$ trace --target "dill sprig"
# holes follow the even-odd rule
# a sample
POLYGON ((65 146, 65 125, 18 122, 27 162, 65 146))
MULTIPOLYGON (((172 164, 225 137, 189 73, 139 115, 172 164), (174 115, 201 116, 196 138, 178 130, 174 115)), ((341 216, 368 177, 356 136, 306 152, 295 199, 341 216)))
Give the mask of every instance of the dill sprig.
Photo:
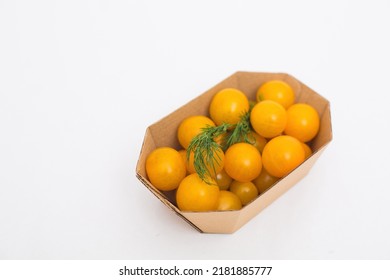
POLYGON ((251 134, 252 129, 250 123, 250 110, 242 114, 238 123, 234 125, 226 123, 224 123, 218 126, 207 126, 202 128, 202 132, 193 138, 187 150, 186 158, 188 162, 192 151, 194 154, 194 166, 195 170, 201 179, 206 183, 211 184, 209 179, 216 176, 216 167, 220 165, 222 160, 221 157, 221 152, 227 150, 232 145, 241 142, 245 142, 253 144, 254 139, 251 134), (216 139, 219 139, 217 143, 216 139))
POLYGON ((197 173, 201 179, 207 183, 211 183, 208 179, 216 176, 216 166, 221 164, 221 159, 219 151, 221 150, 221 146, 214 140, 218 137, 227 132, 231 125, 227 124, 223 124, 219 126, 208 126, 202 129, 202 132, 193 138, 187 150, 187 160, 189 160, 191 151, 194 153, 194 167, 197 173))
POLYGON ((224 149, 225 150, 227 150, 231 145, 242 142, 250 143, 254 140, 251 141, 248 136, 252 130, 250 123, 250 111, 243 113, 239 121, 235 126, 234 129, 229 132, 225 140, 224 149))

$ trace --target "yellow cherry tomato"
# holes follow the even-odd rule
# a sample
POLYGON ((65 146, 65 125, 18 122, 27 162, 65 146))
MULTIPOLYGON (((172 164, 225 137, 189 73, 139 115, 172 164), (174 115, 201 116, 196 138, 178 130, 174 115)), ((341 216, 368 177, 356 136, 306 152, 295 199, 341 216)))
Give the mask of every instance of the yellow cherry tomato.
POLYGON ((215 126, 215 123, 209 118, 205 116, 198 115, 196 116, 191 116, 183 120, 178 127, 177 136, 179 142, 184 149, 187 149, 192 139, 197 135, 202 132, 202 128, 204 128, 208 126, 215 126))
POLYGON ((156 149, 149 154, 146 160, 146 172, 149 179, 153 186, 160 190, 164 191, 168 191, 176 189, 186 174, 186 168, 181 156, 180 156, 179 152, 172 148, 168 147, 162 147, 156 149))
POLYGON ((304 149, 305 153, 305 159, 309 158, 312 154, 312 151, 309 145, 303 142, 301 142, 302 145, 304 149))
MULTIPOLYGON (((224 166, 225 155, 224 154, 223 150, 219 147, 214 154, 213 159, 212 161, 208 161, 205 157, 204 160, 205 164, 206 162, 206 167, 211 177, 215 178, 219 172, 221 172, 224 166)), ((191 150, 190 155, 188 162, 186 157, 186 165, 188 169, 189 173, 196 173, 196 171, 194 163, 194 152, 192 151, 191 150)))
POLYGON ((290 85, 283 81, 279 80, 273 80, 266 82, 259 87, 256 97, 259 102, 265 100, 272 100, 282 105, 286 109, 293 105, 295 101, 295 94, 293 90, 290 85))
POLYGON ((220 190, 228 190, 233 179, 228 175, 224 169, 222 169, 216 176, 215 180, 216 180, 218 187, 219 185, 220 190))
POLYGON ((221 190, 219 196, 217 210, 222 211, 235 210, 239 210, 242 208, 242 204, 241 201, 237 195, 230 191, 225 190, 221 190))
POLYGON ((212 184, 208 184, 200 179, 198 175, 195 173, 189 175, 182 180, 177 190, 176 195, 176 200, 178 207, 181 211, 192 211, 196 212, 207 211, 213 211, 217 210, 218 202, 220 191, 215 181, 210 180, 212 184))
POLYGON ((283 135, 274 138, 269 141, 266 145, 263 151, 262 157, 263 161, 263 165, 267 172, 273 176, 280 178, 285 176, 302 163, 305 159, 305 154, 304 149, 300 141, 291 136, 283 135))
POLYGON ((268 138, 272 138, 277 136, 281 134, 284 130, 286 126, 287 120, 287 115, 286 111, 283 106, 276 102, 271 100, 266 100, 258 103, 254 106, 251 112, 250 117, 250 122, 254 130, 261 136, 268 138))
POLYGON ((313 139, 317 134, 319 130, 320 124, 320 120, 319 116, 317 112, 311 105, 302 103, 298 103, 291 106, 287 111, 287 123, 284 132, 288 135, 292 136, 303 142, 307 142, 313 139))
POLYGON ((230 191, 237 195, 241 201, 242 205, 246 205, 248 204, 255 199, 258 195, 258 191, 254 183, 250 182, 245 182, 233 181, 230 187, 230 191))
POLYGON ((234 125, 239 121, 241 116, 249 110, 249 103, 248 99, 244 93, 237 89, 231 88, 227 88, 222 90, 215 94, 210 104, 209 110, 211 119, 217 124, 215 125, 221 125, 222 123, 226 123, 234 125))
POLYGON ((262 167, 262 159, 260 153, 253 145, 246 143, 238 143, 229 147, 225 153, 225 170, 228 175, 235 180, 242 182, 249 182, 256 178, 260 174, 262 167))
POLYGON ((265 168, 263 168, 259 176, 252 181, 255 185, 257 187, 259 194, 263 193, 264 192, 271 186, 280 179, 269 174, 265 168))
POLYGON ((191 174, 190 169, 191 171, 190 162, 191 161, 187 161, 187 151, 184 149, 182 149, 178 151, 180 155, 181 156, 186 168, 186 175, 187 175, 191 174))
POLYGON ((261 136, 257 133, 253 131, 251 131, 248 135, 248 139, 253 146, 258 149, 260 153, 262 153, 265 146, 267 142, 267 140, 263 137, 261 136))

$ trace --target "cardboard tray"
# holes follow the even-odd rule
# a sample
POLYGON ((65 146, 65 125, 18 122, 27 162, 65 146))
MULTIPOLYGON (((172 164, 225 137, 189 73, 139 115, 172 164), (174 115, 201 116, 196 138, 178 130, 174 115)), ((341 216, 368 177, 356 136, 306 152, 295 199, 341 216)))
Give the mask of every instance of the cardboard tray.
POLYGON ((203 233, 231 233, 235 232, 293 186, 306 175, 328 145, 332 140, 330 105, 329 101, 289 74, 279 73, 237 72, 232 75, 167 116, 147 128, 136 168, 136 176, 158 199, 197 230, 203 233), (314 153, 287 176, 281 179, 263 193, 258 196, 254 201, 237 211, 195 212, 180 211, 175 204, 175 192, 161 192, 154 187, 147 178, 145 167, 146 158, 155 148, 166 146, 181 149, 177 139, 177 129, 181 121, 185 118, 194 115, 208 115, 209 105, 213 96, 220 90, 229 87, 236 88, 244 92, 250 100, 256 100, 256 91, 263 82, 275 79, 284 80, 292 87, 296 95, 296 102, 306 103, 312 105, 320 115, 321 123, 318 135, 309 144, 314 153))

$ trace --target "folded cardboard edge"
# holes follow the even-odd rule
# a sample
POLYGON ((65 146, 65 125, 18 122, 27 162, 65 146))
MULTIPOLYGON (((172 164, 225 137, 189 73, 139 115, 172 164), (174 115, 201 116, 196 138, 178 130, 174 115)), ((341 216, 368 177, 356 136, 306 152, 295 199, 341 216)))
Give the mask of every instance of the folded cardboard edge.
POLYGON ((167 200, 161 193, 157 191, 151 186, 150 186, 149 182, 144 179, 144 177, 137 172, 136 175, 137 178, 141 181, 144 186, 146 186, 149 191, 153 194, 166 206, 176 214, 183 219, 194 228, 198 231, 202 233, 203 233, 203 231, 179 212, 178 211, 176 207, 173 207, 172 203, 167 200))

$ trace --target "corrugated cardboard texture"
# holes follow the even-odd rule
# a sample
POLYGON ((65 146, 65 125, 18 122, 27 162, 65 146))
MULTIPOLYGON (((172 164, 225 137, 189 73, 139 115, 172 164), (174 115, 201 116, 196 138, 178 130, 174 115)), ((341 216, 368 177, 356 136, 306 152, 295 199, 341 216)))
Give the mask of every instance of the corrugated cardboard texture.
POLYGON ((269 73, 237 72, 164 118, 147 128, 136 169, 137 177, 157 198, 196 229, 201 232, 214 233, 233 233, 255 216, 305 176, 323 151, 332 139, 330 108, 329 101, 290 75, 283 73, 269 73), (174 192, 164 193, 154 188, 147 178, 145 168, 145 162, 147 157, 152 150, 158 147, 168 146, 180 149, 177 137, 177 129, 181 121, 185 118, 194 115, 207 115, 210 102, 215 93, 224 88, 231 87, 239 89, 245 93, 250 100, 255 100, 256 91, 261 84, 271 79, 278 79, 283 80, 290 84, 296 93, 296 101, 310 104, 317 110, 321 118, 321 125, 320 130, 316 138, 312 140, 310 144, 313 150, 313 155, 287 176, 279 181, 251 203, 238 211, 214 212, 182 212, 175 205, 174 192))

